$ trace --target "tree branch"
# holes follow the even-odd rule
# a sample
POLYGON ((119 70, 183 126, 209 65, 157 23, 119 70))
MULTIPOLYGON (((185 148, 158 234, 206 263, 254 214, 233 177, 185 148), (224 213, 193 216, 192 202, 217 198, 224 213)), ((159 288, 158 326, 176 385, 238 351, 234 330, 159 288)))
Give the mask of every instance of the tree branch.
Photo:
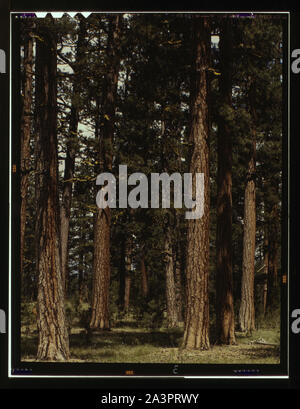
POLYGON ((57 54, 62 60, 72 68, 75 73, 75 64, 73 63, 69 60, 59 51, 58 50, 57 54))

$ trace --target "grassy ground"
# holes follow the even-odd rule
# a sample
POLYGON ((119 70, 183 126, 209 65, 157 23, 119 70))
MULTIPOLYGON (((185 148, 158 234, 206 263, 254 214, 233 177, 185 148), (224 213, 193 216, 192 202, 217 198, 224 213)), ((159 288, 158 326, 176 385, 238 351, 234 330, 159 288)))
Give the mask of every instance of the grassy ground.
MULTIPOLYGON (((231 346, 223 346, 211 345, 211 349, 207 351, 189 350, 182 350, 180 346, 182 339, 183 329, 172 330, 168 329, 151 330, 144 328, 136 328, 133 321, 118 322, 111 331, 94 332, 91 336, 87 337, 85 330, 77 326, 70 331, 70 342, 71 362, 131 363, 167 363, 206 364, 216 363, 221 364, 278 364, 280 359, 280 337, 279 330, 271 329, 263 329, 253 332, 251 336, 246 336, 241 333, 237 333, 237 345, 231 346), (261 340, 269 345, 259 344, 256 340, 261 340)), ((36 326, 32 325, 22 326, 21 346, 22 361, 35 361, 37 346, 37 335, 36 326)))

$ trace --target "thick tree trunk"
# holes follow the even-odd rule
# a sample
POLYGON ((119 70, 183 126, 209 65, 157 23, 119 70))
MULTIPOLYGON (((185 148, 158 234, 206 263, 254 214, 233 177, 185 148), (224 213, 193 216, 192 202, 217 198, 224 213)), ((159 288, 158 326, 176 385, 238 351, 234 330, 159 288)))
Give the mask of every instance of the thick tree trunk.
POLYGON ((82 17, 80 22, 78 38, 77 42, 76 59, 74 66, 73 94, 72 98, 70 118, 69 133, 67 143, 67 148, 65 162, 64 176, 62 198, 60 211, 61 227, 61 249, 62 267, 63 287, 65 291, 67 291, 68 261, 68 244, 71 208, 73 183, 76 150, 75 145, 75 141, 77 138, 77 131, 79 119, 79 114, 80 108, 78 104, 78 100, 80 95, 81 82, 83 65, 83 56, 84 58, 83 46, 85 41, 86 31, 85 18, 82 17))
POLYGON ((57 127, 56 74, 56 66, 57 62, 56 53, 57 46, 53 35, 45 28, 41 28, 39 34, 40 39, 37 40, 36 55, 36 99, 37 121, 36 144, 36 224, 36 261, 38 276, 38 317, 37 321, 39 338, 38 339, 37 360, 66 360, 69 356, 69 343, 64 304, 64 294, 62 284, 60 249, 58 175, 57 142, 57 136, 56 131, 57 127))
POLYGON ((239 313, 239 324, 241 331, 250 332, 255 329, 255 317, 254 294, 254 282, 255 260, 256 219, 256 194, 254 176, 255 178, 255 159, 256 145, 255 128, 252 131, 252 150, 248 168, 248 172, 245 191, 244 204, 244 225, 243 248, 243 261, 242 278, 241 303, 239 313))
POLYGON ((165 248, 166 282, 166 294, 167 316, 167 327, 172 328, 177 327, 178 323, 178 312, 176 302, 176 290, 174 272, 174 258, 171 239, 171 234, 170 229, 168 226, 165 237, 165 248))
MULTIPOLYGON (((120 57, 119 52, 119 44, 122 19, 121 15, 113 15, 110 19, 110 24, 107 49, 107 58, 108 64, 104 84, 102 110, 102 117, 99 142, 99 172, 112 172, 112 157, 113 153, 112 148, 114 132, 115 103, 118 79, 120 57)), ((93 270, 94 274, 93 281, 92 314, 90 325, 91 329, 109 329, 109 296, 110 274, 110 234, 111 212, 108 206, 106 209, 98 209, 95 221, 94 252, 94 259, 93 270)))
POLYGON ((191 152, 190 171, 193 176, 193 196, 195 196, 195 173, 204 173, 204 213, 202 218, 188 220, 187 241, 186 280, 187 286, 187 300, 183 346, 185 348, 207 349, 210 347, 209 336, 209 310, 208 287, 209 263, 209 208, 210 204, 209 191, 209 130, 208 97, 209 91, 208 87, 207 70, 210 65, 210 30, 208 19, 204 17, 196 17, 194 21, 195 26, 194 31, 195 53, 194 82, 191 88, 192 99, 191 108, 191 118, 190 141, 192 147, 191 152))
MULTIPOLYGON (((224 116, 220 115, 218 126, 218 163, 217 192, 217 222, 216 245, 216 325, 217 343, 224 344, 235 344, 235 332, 233 298, 232 255, 232 141, 231 134, 232 130, 229 123, 224 116)), ((220 69, 221 73, 220 82, 220 95, 224 105, 229 108, 232 108, 232 81, 231 77, 232 65, 232 42, 231 23, 228 18, 223 20, 220 36, 220 69)))
POLYGON ((109 294, 110 272, 110 227, 111 219, 110 210, 108 207, 105 209, 100 209, 97 214, 94 232, 94 251, 93 268, 94 274, 93 279, 92 302, 92 316, 90 326, 93 329, 109 329, 110 326, 109 321, 109 294))
POLYGON ((31 128, 32 118, 31 107, 32 109, 32 90, 33 68, 33 39, 29 31, 33 25, 31 23, 25 26, 24 56, 23 69, 24 73, 23 92, 23 104, 21 124, 21 200, 20 223, 20 269, 21 277, 23 277, 24 263, 24 249, 25 245, 24 241, 26 225, 27 194, 29 181, 29 174, 31 166, 30 151, 31 128))

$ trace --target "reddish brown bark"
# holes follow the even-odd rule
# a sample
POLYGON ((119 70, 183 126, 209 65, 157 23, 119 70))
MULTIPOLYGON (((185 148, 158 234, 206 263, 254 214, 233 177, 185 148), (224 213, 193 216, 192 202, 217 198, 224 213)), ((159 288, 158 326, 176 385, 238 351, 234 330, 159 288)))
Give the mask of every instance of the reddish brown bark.
MULTIPOLYGON (((231 136, 232 130, 230 125, 224 116, 220 115, 218 123, 218 165, 217 188, 217 220, 216 243, 216 322, 217 342, 223 344, 235 344, 235 331, 233 297, 232 258, 232 140, 231 136)), ((220 67, 221 75, 219 83, 220 85, 220 94, 223 103, 229 110, 232 106, 232 42, 231 23, 228 19, 224 19, 222 23, 220 38, 220 67)))
POLYGON ((64 294, 62 284, 60 250, 60 234, 58 180, 57 137, 56 131, 57 127, 57 106, 56 95, 57 91, 56 80, 56 66, 57 62, 56 53, 57 46, 54 37, 47 28, 40 27, 39 35, 36 48, 36 99, 37 121, 35 154, 36 162, 36 262, 38 277, 38 295, 37 299, 38 311, 37 325, 38 329, 38 343, 37 360, 67 360, 69 356, 69 344, 67 326, 64 305, 64 294))
POLYGON ((24 249, 25 245, 24 241, 26 224, 26 218, 27 196, 29 180, 29 174, 31 166, 30 149, 32 114, 31 110, 32 106, 32 91, 33 69, 33 39, 29 30, 33 27, 31 23, 25 25, 24 44, 24 51, 23 70, 24 74, 23 91, 23 103, 21 125, 21 199, 20 222, 20 270, 21 276, 23 275, 24 263, 24 249))
MULTIPOLYGON (((107 60, 108 64, 103 88, 102 115, 99 143, 99 173, 112 171, 112 159, 113 151, 112 146, 114 133, 115 111, 115 103, 118 79, 120 58, 119 51, 119 45, 122 19, 121 15, 115 14, 110 19, 110 24, 107 47, 107 60)), ((92 315, 90 325, 91 329, 109 329, 109 296, 110 274, 110 234, 111 212, 108 206, 106 209, 98 209, 95 220, 94 235, 93 287, 92 300, 92 315)))
MULTIPOLYGON (((244 203, 244 225, 243 248, 242 288, 241 291, 241 303, 239 313, 239 326, 242 331, 250 332, 255 329, 255 317, 254 294, 254 282, 255 260, 256 230, 256 203, 255 172, 256 142, 256 137, 255 122, 252 128, 252 145, 245 190, 244 203)), ((251 110, 253 113, 253 105, 251 110)), ((254 118, 252 114, 252 121, 254 118)))
POLYGON ((111 221, 110 208, 100 209, 97 214, 94 231, 94 248, 93 271, 94 271, 92 293, 92 315, 90 323, 90 327, 94 329, 109 329, 110 326, 109 321, 109 292, 110 270, 110 225, 111 221))
POLYGON ((171 236, 170 228, 168 227, 166 231, 165 238, 165 257, 166 279, 166 295, 167 317, 167 326, 174 329, 178 324, 178 311, 176 301, 176 290, 174 272, 174 256, 172 247, 171 236))
POLYGON ((203 218, 188 220, 187 239, 187 256, 186 267, 187 299, 183 348, 207 349, 210 347, 209 336, 209 311, 208 288, 209 262, 209 208, 210 204, 209 195, 209 146, 208 142, 209 132, 208 97, 209 91, 207 75, 207 70, 210 66, 210 29, 208 19, 204 17, 194 17, 194 36, 195 56, 193 73, 194 77, 191 88, 191 126, 190 130, 191 156, 189 172, 193 174, 193 197, 195 193, 195 173, 204 173, 204 213, 203 218))

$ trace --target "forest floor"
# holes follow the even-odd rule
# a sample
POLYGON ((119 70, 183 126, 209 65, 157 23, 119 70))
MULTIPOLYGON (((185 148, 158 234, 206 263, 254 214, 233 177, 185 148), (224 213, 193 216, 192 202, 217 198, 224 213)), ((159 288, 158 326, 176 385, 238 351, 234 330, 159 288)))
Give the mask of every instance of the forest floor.
MULTIPOLYGON (((97 331, 88 336, 83 327, 73 327, 70 332, 70 362, 134 363, 160 363, 193 364, 276 364, 280 363, 280 334, 278 329, 262 329, 255 331, 249 336, 236 332, 237 345, 224 346, 212 345, 210 349, 205 351, 193 350, 184 350, 180 348, 184 329, 169 329, 163 328, 156 330, 136 327, 136 322, 132 321, 118 322, 110 331, 97 331)), ((22 361, 35 361, 37 346, 37 336, 36 325, 27 325, 21 327, 21 351, 22 361)))

